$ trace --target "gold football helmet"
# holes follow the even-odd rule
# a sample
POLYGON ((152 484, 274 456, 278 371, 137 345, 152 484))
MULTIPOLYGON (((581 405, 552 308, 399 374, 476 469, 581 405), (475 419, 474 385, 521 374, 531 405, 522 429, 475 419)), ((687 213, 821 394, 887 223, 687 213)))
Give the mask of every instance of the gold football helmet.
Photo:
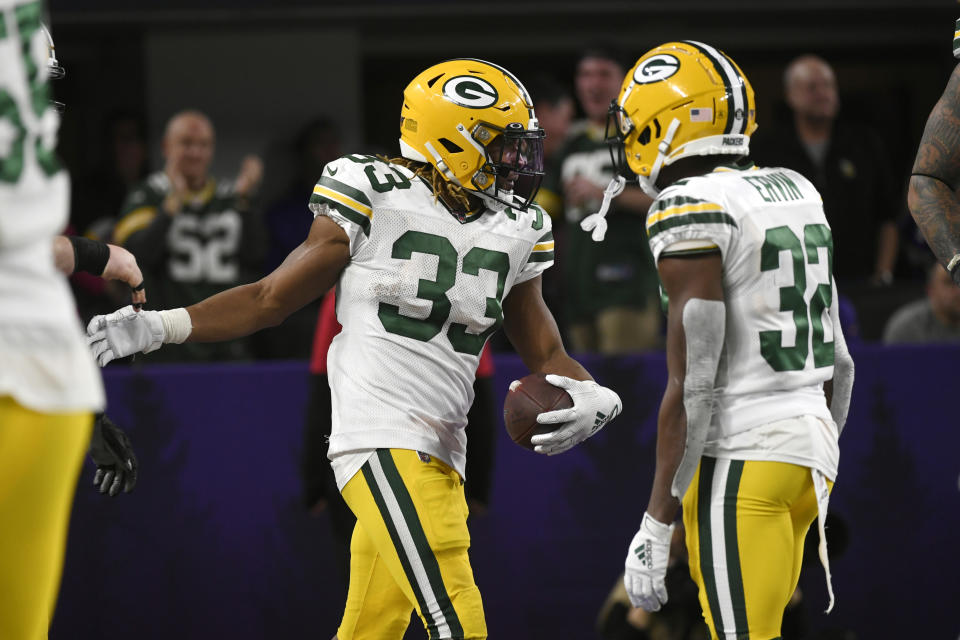
POLYGON ((400 146, 402 156, 411 160, 430 163, 448 180, 478 195, 487 205, 496 210, 519 205, 513 199, 513 184, 520 178, 531 187, 520 206, 525 209, 534 198, 543 175, 543 132, 535 116, 531 98, 518 79, 502 67, 478 59, 453 59, 434 65, 421 73, 406 87, 401 111, 400 146))
POLYGON ((613 160, 619 174, 628 177, 636 175, 641 187, 654 198, 658 191, 655 185, 661 168, 683 158, 698 155, 730 154, 743 155, 749 153, 749 140, 756 128, 754 91, 744 74, 732 59, 716 48, 694 41, 664 43, 644 54, 626 76, 618 98, 611 106, 607 129, 613 160))

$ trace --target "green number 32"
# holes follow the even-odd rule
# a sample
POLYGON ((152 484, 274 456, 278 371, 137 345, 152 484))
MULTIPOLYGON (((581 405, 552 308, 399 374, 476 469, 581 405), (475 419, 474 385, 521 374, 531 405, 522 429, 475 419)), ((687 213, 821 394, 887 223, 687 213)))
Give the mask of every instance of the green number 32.
MULTIPOLYGON (((15 27, 19 32, 23 70, 29 84, 29 101, 34 116, 40 119, 49 106, 46 69, 38 66, 31 55, 30 43, 40 28, 41 2, 37 1, 14 7, 15 27)), ((23 117, 14 98, 7 90, 0 88, 0 130, 8 129, 10 137, 8 151, 0 157, 0 182, 14 183, 19 180, 24 168, 24 154, 27 132, 23 117)), ((34 142, 36 160, 47 176, 57 173, 60 167, 53 148, 45 146, 44 136, 37 135, 34 142)), ((0 43, 9 38, 8 25, 4 20, 0 20, 0 43)))
POLYGON ((761 271, 779 270, 781 252, 789 250, 793 263, 794 285, 780 288, 780 311, 792 311, 796 332, 796 338, 794 347, 782 347, 782 330, 760 331, 761 354, 775 371, 795 371, 805 368, 809 348, 808 344, 809 328, 813 327, 812 346, 814 367, 819 368, 834 365, 833 342, 825 342, 822 314, 832 303, 832 270, 833 252, 832 235, 828 226, 820 224, 805 225, 803 243, 789 227, 784 226, 768 229, 761 250, 761 271), (818 285, 808 304, 804 297, 806 286, 806 264, 819 264, 818 249, 822 247, 827 249, 828 261, 827 269, 828 283, 818 285))
MULTIPOLYGON (((401 235, 392 248, 392 258, 410 260, 414 252, 438 257, 436 278, 432 280, 419 279, 417 297, 432 302, 430 313, 422 319, 401 315, 398 305, 380 302, 378 316, 383 326, 388 332, 426 342, 440 333, 450 314, 451 306, 447 293, 456 283, 458 256, 456 250, 447 238, 433 234, 410 230, 401 235)), ((510 266, 509 256, 502 252, 474 247, 463 258, 461 273, 478 277, 480 270, 486 270, 498 274, 496 297, 487 297, 485 317, 493 319, 494 323, 480 334, 469 333, 465 324, 451 323, 447 331, 447 337, 456 352, 478 355, 487 339, 502 324, 503 318, 501 303, 510 266)))

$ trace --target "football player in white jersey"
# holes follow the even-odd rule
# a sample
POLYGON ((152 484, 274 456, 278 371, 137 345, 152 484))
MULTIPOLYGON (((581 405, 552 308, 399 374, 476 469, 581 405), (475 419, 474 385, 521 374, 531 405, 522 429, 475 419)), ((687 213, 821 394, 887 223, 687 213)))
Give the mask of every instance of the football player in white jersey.
MULTIPOLYGON (((779 638, 783 611, 797 584, 806 530, 819 514, 821 540, 829 493, 837 473, 839 436, 847 415, 853 378, 853 362, 847 352, 837 315, 837 290, 832 278, 832 239, 819 194, 803 176, 789 169, 756 167, 744 159, 756 122, 753 90, 738 66, 722 52, 701 42, 665 43, 642 56, 624 80, 619 97, 611 107, 612 152, 621 175, 633 175, 655 200, 647 215, 647 234, 668 301, 667 363, 669 376, 658 419, 657 464, 652 492, 639 530, 631 542, 625 564, 625 585, 633 604, 654 611, 667 600, 664 581, 673 522, 681 502, 692 576, 697 583, 704 616, 714 638, 779 638)), ((603 216, 598 213, 583 222, 598 240, 604 233, 603 216)), ((823 542, 820 556, 830 578, 823 542)))
MULTIPOLYGON (((56 235, 67 223, 69 179, 54 153, 60 116, 49 100, 48 74, 59 69, 50 53, 49 37, 41 23, 41 1, 0 0, 0 549, 0 638, 16 640, 45 638, 58 591, 72 499, 84 452, 90 439, 93 412, 103 409, 104 397, 99 373, 84 342, 73 299, 63 274, 82 269, 135 284, 143 282, 135 261, 125 250, 92 241, 56 235)), ((143 290, 136 293, 134 301, 143 302, 143 290)))
POLYGON ((417 76, 405 89, 401 114, 400 158, 389 160, 351 154, 326 165, 308 203, 315 217, 309 236, 276 271, 255 283, 234 288, 183 309, 135 312, 130 307, 92 320, 88 328, 92 347, 101 364, 140 351, 148 352, 170 342, 226 340, 280 323, 288 315, 337 284, 337 316, 344 329, 333 341, 328 356, 333 415, 329 453, 341 493, 358 518, 351 545, 351 576, 346 608, 337 636, 340 640, 401 638, 415 608, 431 638, 486 638, 486 623, 468 557, 469 537, 463 487, 466 444, 464 432, 479 355, 487 339, 501 325, 528 367, 569 392, 575 407, 539 415, 539 422, 558 424, 555 432, 534 437, 538 452, 558 454, 590 436, 620 412, 620 397, 592 380, 586 370, 565 353, 554 319, 541 298, 541 273, 552 264, 554 256, 550 217, 532 202, 542 174, 542 136, 528 93, 514 76, 499 66, 473 58, 438 63, 417 76), (529 184, 523 197, 513 192, 522 181, 529 184))

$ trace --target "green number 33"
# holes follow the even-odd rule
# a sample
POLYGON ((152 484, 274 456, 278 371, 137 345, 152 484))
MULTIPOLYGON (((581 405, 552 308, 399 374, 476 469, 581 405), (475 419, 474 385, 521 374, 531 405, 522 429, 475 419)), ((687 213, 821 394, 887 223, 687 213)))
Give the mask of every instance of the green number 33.
MULTIPOLYGON (((451 311, 451 303, 447 293, 456 283, 458 256, 456 250, 447 238, 433 234, 410 230, 401 235, 392 248, 392 258, 410 260, 414 252, 438 257, 436 278, 432 280, 419 279, 417 297, 431 302, 431 310, 425 319, 414 318, 401 314, 398 305, 380 302, 378 316, 383 326, 388 332, 426 342, 439 334, 451 311)), ((467 252, 463 259, 461 273, 477 277, 482 269, 497 274, 497 289, 495 297, 487 297, 485 317, 493 319, 494 323, 480 334, 469 333, 465 324, 451 323, 447 331, 447 336, 455 351, 472 355, 478 355, 487 339, 502 324, 503 318, 501 303, 510 266, 509 256, 502 252, 475 247, 467 252)))
POLYGON ((761 271, 779 270, 781 252, 789 250, 793 263, 794 285, 780 288, 780 311, 792 311, 796 332, 796 338, 794 347, 782 347, 782 330, 760 331, 761 354, 775 371, 796 371, 805 368, 809 348, 808 344, 809 328, 813 326, 812 346, 814 367, 819 368, 834 365, 833 342, 825 342, 822 313, 832 305, 832 272, 833 250, 832 235, 828 226, 821 224, 805 225, 803 243, 789 227, 784 226, 768 229, 761 250, 761 271), (819 264, 818 248, 826 248, 828 257, 828 284, 818 284, 808 304, 804 297, 806 289, 806 264, 819 264))

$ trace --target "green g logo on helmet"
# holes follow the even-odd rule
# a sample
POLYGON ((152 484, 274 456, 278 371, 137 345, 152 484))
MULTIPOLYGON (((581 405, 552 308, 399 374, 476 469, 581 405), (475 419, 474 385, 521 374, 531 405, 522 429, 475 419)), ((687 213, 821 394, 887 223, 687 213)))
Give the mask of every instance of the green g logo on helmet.
POLYGON ((680 64, 678 59, 672 55, 668 54, 660 54, 651 57, 636 67, 633 77, 634 82, 638 84, 648 84, 664 80, 674 75, 679 68, 680 64))
POLYGON ((460 106, 476 109, 483 109, 494 105, 499 97, 497 90, 488 82, 480 78, 472 76, 458 76, 448 80, 443 87, 443 95, 460 106))

